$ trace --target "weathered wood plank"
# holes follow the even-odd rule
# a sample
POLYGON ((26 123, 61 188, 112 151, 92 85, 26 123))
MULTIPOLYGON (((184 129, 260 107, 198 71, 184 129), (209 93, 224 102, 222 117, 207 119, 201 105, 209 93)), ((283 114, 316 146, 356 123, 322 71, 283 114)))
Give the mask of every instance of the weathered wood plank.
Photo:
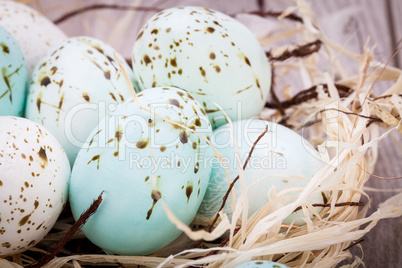
MULTIPOLYGON (((391 31, 393 31, 393 40, 394 40, 392 49, 395 50, 398 48, 402 47, 402 1, 398 0, 387 0, 387 5, 389 14, 388 19, 390 26, 391 31)), ((396 57, 395 61, 396 63, 395 64, 400 68, 402 68, 402 50, 396 57)))

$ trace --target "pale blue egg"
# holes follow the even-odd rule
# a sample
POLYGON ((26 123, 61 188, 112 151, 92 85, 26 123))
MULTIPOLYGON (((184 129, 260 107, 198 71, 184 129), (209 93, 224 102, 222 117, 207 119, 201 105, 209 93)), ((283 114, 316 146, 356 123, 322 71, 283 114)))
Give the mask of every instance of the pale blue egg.
POLYGON ((0 68, 1 72, 0 83, 0 116, 10 115, 11 116, 22 116, 24 108, 26 94, 27 82, 28 77, 27 72, 26 65, 23 54, 18 44, 11 34, 10 34, 0 25, 0 68))
MULTIPOLYGON (((190 224, 194 217, 204 196, 210 176, 211 168, 204 160, 212 157, 212 151, 206 141, 196 134, 154 116, 148 112, 140 109, 136 102, 127 101, 117 106, 116 110, 105 117, 90 135, 85 146, 80 150, 72 172, 70 187, 70 203, 75 220, 85 211, 99 194, 104 190, 103 201, 98 210, 81 229, 92 242, 111 254, 142 255, 151 253, 173 242, 181 233, 169 220, 162 205, 162 202, 167 205, 177 218, 186 224, 190 224)), ((138 94, 138 100, 142 106, 175 122, 181 122, 208 138, 212 133, 211 125, 201 105, 188 93, 180 89, 166 87, 164 88, 153 88, 138 94)))
POLYGON ((31 120, 43 125, 58 139, 66 152, 72 166, 79 151, 91 131, 108 112, 110 108, 122 102, 131 96, 130 91, 120 68, 114 57, 115 52, 130 79, 134 80, 133 72, 122 56, 117 53, 112 47, 99 40, 88 37, 73 37, 52 48, 44 58, 38 62, 34 69, 28 93, 26 109, 26 117, 31 120))
POLYGON ((249 261, 249 262, 236 266, 236 268, 287 268, 288 266, 274 262, 268 261, 249 261))
MULTIPOLYGON (((246 183, 248 188, 247 195, 249 203, 249 217, 255 213, 269 201, 268 194, 272 187, 276 187, 276 193, 287 187, 304 187, 318 170, 324 165, 319 154, 310 143, 297 133, 279 124, 262 120, 251 119, 233 122, 233 135, 239 149, 242 166, 246 160, 253 144, 268 126, 268 131, 261 139, 256 146, 244 172, 246 183), (306 180, 297 179, 293 181, 289 178, 279 176, 295 175, 305 178, 306 180)), ((229 185, 222 162, 214 161, 209 186, 203 202, 197 216, 205 218, 211 218, 221 206, 223 197, 227 192, 229 185)), ((238 166, 235 156, 235 149, 230 137, 230 130, 227 124, 214 131, 211 142, 222 155, 230 173, 230 180, 232 181, 239 175, 238 166)), ((288 224, 294 221, 295 224, 304 224, 302 210, 288 216, 283 222, 288 224)), ((314 194, 307 200, 311 203, 324 203, 323 194, 319 192, 314 194)), ((234 187, 237 201, 241 193, 241 184, 239 180, 234 187)), ((223 211, 231 217, 232 213, 231 202, 227 202, 223 211)), ((294 200, 299 196, 295 194, 287 194, 294 200)), ((232 200, 230 194, 228 200, 232 200)))
POLYGON ((189 6, 168 9, 155 14, 142 28, 133 47, 132 59, 136 77, 142 90, 157 86, 177 86, 190 92, 204 107, 214 127, 219 127, 227 122, 226 118, 214 103, 218 103, 233 121, 250 118, 257 115, 263 108, 267 99, 271 83, 271 69, 265 53, 255 36, 248 28, 233 18, 217 11, 200 7, 189 6))

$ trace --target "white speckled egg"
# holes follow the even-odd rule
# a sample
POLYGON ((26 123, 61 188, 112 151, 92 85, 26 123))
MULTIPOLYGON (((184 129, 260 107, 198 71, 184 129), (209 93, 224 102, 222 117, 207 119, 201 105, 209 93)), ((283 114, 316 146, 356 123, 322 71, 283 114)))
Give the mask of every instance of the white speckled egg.
POLYGON ((34 67, 39 60, 46 55, 49 49, 68 38, 65 33, 44 16, 37 11, 23 4, 17 3, 13 1, 0 1, 0 24, 9 32, 14 36, 21 48, 24 54, 27 66, 29 76, 30 76, 34 67))
MULTIPOLYGON (((256 146, 244 172, 246 183, 248 188, 247 195, 249 203, 249 209, 248 216, 250 217, 269 201, 268 195, 272 187, 276 187, 275 192, 277 193, 286 188, 293 187, 304 187, 318 170, 324 165, 318 152, 302 137, 294 131, 276 123, 256 119, 254 120, 245 120, 233 122, 233 134, 239 148, 240 156, 243 166, 254 143, 268 125, 268 131, 261 139, 256 146), (291 176, 295 175, 304 179, 294 179, 280 176, 291 176)), ((222 162, 213 162, 210 182, 204 199, 197 216, 207 218, 211 218, 220 208, 222 200, 228 189, 229 185, 222 162)), ((230 137, 229 125, 224 125, 214 131, 211 142, 222 155, 230 173, 230 180, 233 181, 239 173, 238 166, 235 156, 235 149, 230 137)), ((295 224, 304 225, 302 210, 288 216, 283 222, 289 224, 295 220, 295 224)), ((311 203, 324 203, 322 193, 318 192, 307 199, 311 203)), ((237 201, 241 193, 241 184, 239 180, 234 187, 237 201)), ((288 193, 286 203, 293 201, 298 197, 298 193, 288 193)), ((225 203, 224 212, 231 216, 232 212, 230 201, 225 203)), ((322 210, 317 207, 317 211, 322 210)))
POLYGON ((44 128, 33 122, 23 118, 0 116, 0 123, 0 242, 0 256, 10 255, 23 251, 39 242, 52 228, 68 199, 68 186, 70 175, 70 166, 66 155, 63 149, 54 137, 44 128))
MULTIPOLYGON (((173 242, 181 233, 168 219, 162 204, 166 204, 179 220, 187 224, 191 223, 204 196, 209 180, 211 168, 204 160, 212 156, 212 152, 204 139, 191 132, 152 115, 148 112, 140 109, 136 102, 128 101, 118 106, 116 110, 105 117, 98 127, 94 129, 88 139, 89 147, 83 147, 79 153, 73 168, 70 186, 70 202, 74 218, 77 219, 104 190, 103 201, 98 210, 82 228, 86 236, 94 243, 109 253, 129 255, 143 255, 151 253, 173 242)), ((153 88, 138 94, 138 100, 142 106, 175 122, 180 122, 208 138, 212 133, 211 125, 201 105, 189 94, 181 89, 166 87, 164 88, 153 88)))
MULTIPOLYGON (((60 142, 67 154, 72 166, 79 150, 83 145, 92 129, 96 127, 105 114, 111 109, 131 96, 130 91, 118 64, 114 59, 115 50, 101 41, 88 37, 75 37, 67 40, 52 49, 47 56, 38 63, 34 70, 28 94, 26 110, 26 117, 45 126, 60 142)), ((134 76, 131 69, 122 57, 116 53, 132 81, 134 76)))
POLYGON ((4 28, 0 26, 0 68, 1 72, 0 87, 0 116, 8 115, 11 116, 22 116, 25 104, 27 81, 28 78, 26 66, 23 54, 19 46, 13 37, 4 28))
POLYGON ((145 89, 157 86, 177 86, 185 89, 193 95, 204 107, 213 125, 217 127, 227 122, 224 116, 213 103, 214 102, 221 106, 232 120, 247 119, 258 114, 262 109, 268 96, 271 80, 271 69, 265 53, 253 34, 244 25, 232 18, 219 12, 199 7, 181 7, 164 10, 152 17, 139 33, 133 49, 133 68, 141 89, 145 89))
POLYGON ((288 266, 279 263, 268 261, 250 261, 237 266, 235 267, 238 268, 287 268, 288 266))

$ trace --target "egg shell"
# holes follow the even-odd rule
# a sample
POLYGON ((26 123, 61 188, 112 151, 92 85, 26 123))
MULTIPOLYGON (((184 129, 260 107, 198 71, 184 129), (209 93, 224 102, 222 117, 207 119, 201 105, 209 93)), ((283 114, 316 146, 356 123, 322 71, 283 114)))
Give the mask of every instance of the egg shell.
POLYGON ((7 116, 0 116, 0 195, 1 199, 0 206, 0 256, 10 255, 21 252, 38 243, 51 229, 66 203, 68 196, 68 186, 70 174, 70 167, 66 154, 55 138, 43 127, 27 119, 7 116))
POLYGON ((131 96, 130 90, 120 69, 118 64, 114 59, 114 52, 116 54, 130 78, 134 80, 132 71, 122 56, 116 53, 114 49, 106 44, 96 39, 88 37, 75 37, 67 40, 52 49, 47 56, 40 61, 33 72, 28 94, 26 110, 26 117, 45 126, 59 141, 65 150, 72 166, 79 150, 83 145, 89 134, 110 109, 131 96))
POLYGON ((237 266, 234 268, 287 268, 288 266, 279 263, 268 261, 250 261, 243 264, 237 266))
POLYGON ((29 76, 30 76, 34 67, 39 60, 46 55, 50 48, 67 39, 66 34, 42 14, 26 5, 12 1, 0 1, 0 24, 9 32, 14 36, 21 48, 25 57, 29 76))
MULTIPOLYGON (((81 229, 89 239, 108 253, 128 255, 143 255, 151 253, 173 242, 181 233, 167 217, 162 203, 166 204, 179 220, 189 225, 196 213, 206 190, 210 175, 211 167, 202 162, 205 158, 212 157, 207 142, 198 135, 152 115, 148 112, 140 109, 136 102, 128 100, 118 106, 116 110, 105 117, 98 126, 93 130, 88 139, 88 147, 83 147, 79 153, 72 172, 70 188, 70 203, 75 220, 86 210, 95 198, 104 190, 103 200, 98 210, 81 229)), ((189 94, 181 89, 165 87, 149 89, 137 95, 141 105, 175 122, 180 122, 208 138, 212 133, 211 125, 201 105, 189 94)))
MULTIPOLYGON (((268 125, 268 131, 261 139, 256 146, 244 172, 246 185, 248 189, 247 194, 249 205, 248 217, 250 217, 269 201, 268 194, 272 187, 276 187, 276 193, 286 188, 303 187, 308 184, 310 178, 324 165, 319 154, 310 143, 297 133, 279 124, 262 120, 251 119, 234 122, 232 128, 234 139, 238 145, 241 161, 243 166, 254 143, 268 125), (274 175, 297 175, 308 180, 282 178, 274 175)), ((204 218, 211 218, 219 209, 229 186, 222 162, 215 161, 212 165, 211 179, 204 199, 196 216, 204 218)), ((222 155, 230 173, 230 181, 234 180, 239 173, 238 166, 235 156, 235 149, 230 137, 230 129, 228 125, 224 125, 214 131, 211 141, 214 146, 222 155)), ((294 221, 295 224, 301 225, 306 222, 302 219, 303 211, 290 214, 282 223, 289 224, 294 221)), ((311 203, 323 203, 323 194, 319 192, 306 199, 311 203)), ((237 202, 241 193, 241 184, 239 180, 234 187, 237 202)), ((231 202, 226 202, 224 212, 231 217, 232 213, 231 202)), ((298 197, 298 193, 287 193, 288 202, 294 201, 298 197)), ((227 200, 231 200, 230 194, 227 200)), ((317 208, 318 213, 321 208, 317 208)))
POLYGON ((141 90, 157 86, 177 86, 185 89, 193 95, 204 107, 214 127, 217 127, 227 122, 226 118, 213 102, 219 104, 232 120, 247 119, 258 114, 263 108, 267 98, 271 82, 271 68, 264 51, 251 31, 235 19, 216 11, 199 7, 190 6, 167 9, 153 16, 144 26, 141 30, 134 45, 132 54, 133 68, 141 90))
POLYGON ((0 81, 0 116, 22 116, 25 104, 27 81, 28 79, 26 66, 23 54, 18 44, 11 34, 8 33, 4 28, 0 26, 0 67, 2 78, 0 81))

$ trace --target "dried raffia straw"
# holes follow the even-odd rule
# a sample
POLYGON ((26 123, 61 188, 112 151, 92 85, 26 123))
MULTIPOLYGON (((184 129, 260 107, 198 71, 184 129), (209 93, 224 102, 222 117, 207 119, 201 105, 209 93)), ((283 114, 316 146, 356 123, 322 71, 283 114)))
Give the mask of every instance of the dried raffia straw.
MULTIPOLYGON (((358 242, 382 219, 402 216, 402 189, 391 189, 396 195, 386 201, 371 215, 366 215, 368 206, 360 207, 361 196, 368 196, 365 191, 378 190, 364 187, 372 172, 378 156, 378 143, 391 134, 400 135, 397 131, 401 125, 402 99, 402 71, 375 60, 371 49, 365 48, 362 55, 351 52, 329 40, 320 28, 314 13, 304 0, 300 0, 280 14, 280 18, 295 16, 296 23, 285 24, 279 33, 260 40, 266 45, 275 46, 274 42, 297 38, 302 46, 282 45, 281 50, 273 50, 273 54, 278 60, 273 63, 276 72, 284 74, 276 77, 276 84, 286 80, 290 71, 298 71, 305 90, 284 101, 270 102, 263 113, 271 121, 278 121, 278 103, 288 126, 310 135, 305 137, 316 145, 326 165, 313 176, 304 188, 286 188, 280 191, 274 188, 267 190, 270 200, 263 208, 249 219, 245 218, 247 188, 243 183, 241 192, 231 194, 241 196, 238 202, 232 202, 234 212, 231 219, 221 212, 220 219, 210 233, 205 229, 184 225, 165 207, 171 221, 193 239, 211 241, 227 230, 231 230, 229 238, 202 244, 206 248, 191 248, 168 257, 154 256, 113 256, 98 254, 80 254, 54 258, 48 267, 79 267, 80 263, 92 265, 137 265, 151 267, 184 267, 200 265, 211 267, 233 267, 251 259, 272 260, 294 267, 335 267, 343 260, 352 257, 349 248, 355 246, 363 248, 358 242), (338 58, 341 54, 359 63, 359 68, 352 74, 347 74, 338 58), (282 224, 283 219, 296 210, 302 211, 305 225, 282 224), (377 81, 393 81, 392 85, 379 96, 372 93, 373 84, 377 81), (329 200, 324 204, 310 204, 307 200, 310 195, 325 192, 329 200), (329 72, 321 70, 317 67, 318 58, 332 68, 329 72), (286 194, 293 191, 300 194, 294 199, 289 198, 286 194), (324 206, 320 214, 316 209, 317 205, 324 206), (380 134, 380 126, 386 129, 385 133, 380 134), (319 42, 321 46, 319 53, 315 51, 319 42), (311 220, 309 214, 316 215, 311 220), (335 81, 335 75, 341 77, 335 81)), ((0 267, 22 267, 21 263, 31 263, 35 261, 26 252, 7 259, 0 259, 0 267)), ((356 268, 364 261, 356 255, 351 266, 356 268)), ((170 123, 194 132, 186 126, 154 114, 170 123)), ((133 100, 145 111, 153 113, 140 105, 132 89, 133 100)), ((307 179, 291 175, 288 180, 307 179)), ((47 252, 34 247, 32 251, 47 252)), ((252 14, 267 16, 260 11, 252 14)), ((394 142, 400 147, 400 139, 394 142)), ((216 151, 215 157, 222 158, 216 151)), ((209 140, 202 137, 209 144, 209 140)))

